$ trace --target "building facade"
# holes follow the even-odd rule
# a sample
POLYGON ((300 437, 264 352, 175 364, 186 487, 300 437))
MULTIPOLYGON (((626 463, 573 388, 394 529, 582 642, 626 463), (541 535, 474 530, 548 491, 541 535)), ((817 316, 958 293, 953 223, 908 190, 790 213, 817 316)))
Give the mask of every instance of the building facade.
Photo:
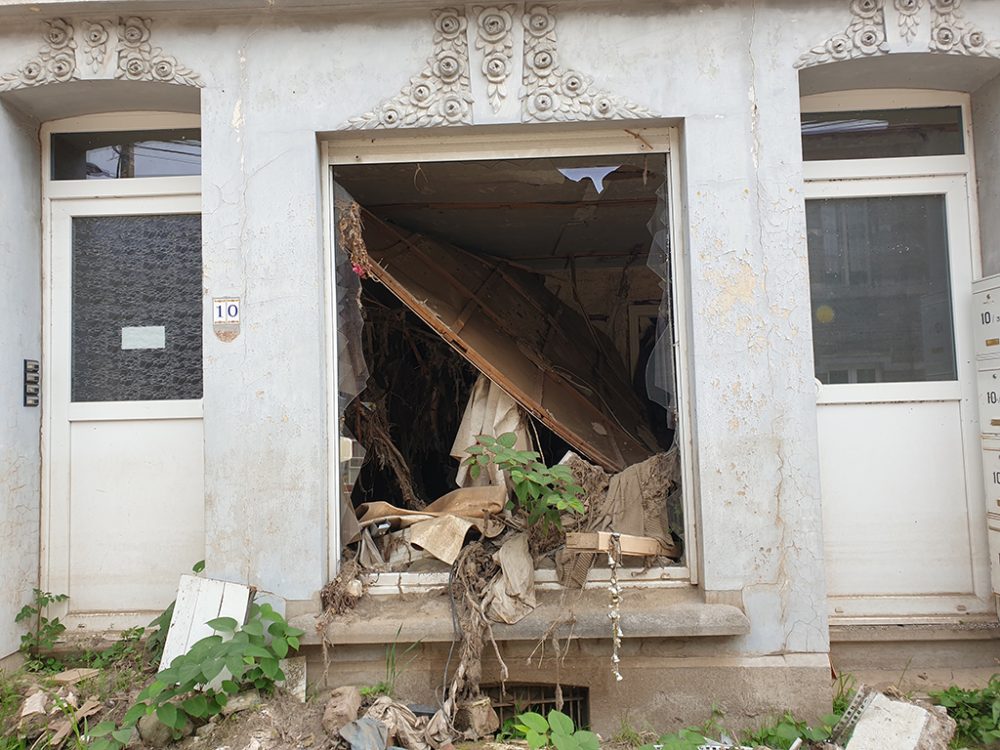
MULTIPOLYGON (((599 579, 572 606, 579 628, 559 679, 589 688, 593 724, 604 732, 616 726, 618 706, 629 704, 657 726, 700 719, 714 701, 745 721, 785 706, 821 714, 831 691, 830 667, 902 669, 912 656, 928 670, 984 666, 995 652, 999 516, 990 447, 990 301, 972 285, 1000 271, 1000 6, 992 0, 861 0, 830 2, 513 3, 445 6, 414 0, 370 4, 351 2, 27 2, 0 0, 0 160, 7 174, 0 196, 0 336, 3 364, 0 653, 18 648, 13 618, 35 587, 69 595, 65 620, 89 633, 143 623, 172 599, 178 576, 204 557, 207 575, 250 584, 287 600, 289 616, 312 617, 342 555, 341 496, 350 456, 341 432, 343 399, 362 370, 350 367, 338 191, 344 185, 362 207, 389 206, 439 231, 432 214, 460 201, 449 180, 478 202, 492 192, 456 165, 488 163, 600 167, 648 188, 646 218, 585 219, 605 195, 591 173, 574 185, 590 192, 574 218, 606 240, 653 222, 643 253, 663 253, 670 271, 622 315, 618 339, 641 336, 641 304, 671 319, 668 356, 682 468, 684 560, 627 586, 621 684, 609 673, 605 586, 599 579), (26 370, 40 369, 37 407, 26 370)), ((415 577, 388 579, 373 619, 328 629, 344 683, 381 671, 383 648, 404 621, 423 645, 411 688, 432 695, 453 633, 415 577)), ((515 680, 551 683, 551 671, 524 664, 554 611, 569 607, 555 584, 547 612, 500 636, 515 680)), ((616 297, 603 266, 583 267, 584 297, 616 297)), ((546 233, 544 211, 513 241, 526 248, 546 233)))

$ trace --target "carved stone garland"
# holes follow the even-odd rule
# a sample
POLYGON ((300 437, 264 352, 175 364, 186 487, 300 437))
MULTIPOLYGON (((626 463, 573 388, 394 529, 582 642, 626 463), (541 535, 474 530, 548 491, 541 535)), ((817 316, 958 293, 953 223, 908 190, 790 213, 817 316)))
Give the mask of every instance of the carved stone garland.
POLYGON ((931 33, 930 50, 941 53, 1000 58, 1000 41, 987 39, 981 29, 963 19, 960 7, 962 0, 930 0, 933 16, 931 33))
POLYGON ((473 11, 476 18, 476 28, 477 34, 475 46, 484 53, 482 71, 487 83, 487 94, 492 108, 495 113, 499 111, 507 94, 506 82, 510 75, 513 56, 513 15, 517 6, 513 3, 501 6, 474 6, 473 11))
POLYGON ((653 112, 624 98, 615 96, 594 86, 592 78, 574 70, 564 70, 558 62, 554 15, 550 6, 534 5, 528 9, 523 18, 525 30, 522 102, 522 121, 564 121, 602 119, 624 119, 654 117, 653 112))
POLYGON ((0 75, 0 92, 52 83, 78 79, 93 79, 107 77, 132 80, 154 81, 199 87, 203 85, 199 76, 158 47, 153 47, 150 42, 151 20, 137 17, 123 17, 116 20, 82 21, 79 30, 79 40, 83 43, 78 45, 78 31, 69 20, 53 19, 46 21, 45 43, 36 56, 23 65, 17 73, 0 75), (104 76, 109 59, 116 66, 104 76))
POLYGON ((884 0, 851 0, 850 9, 853 17, 851 23, 845 31, 831 37, 822 44, 801 55, 795 64, 796 69, 826 63, 882 54, 888 51, 885 26, 884 0))
POLYGON ((472 98, 468 67, 468 46, 466 36, 466 18, 456 7, 433 10, 435 28, 433 56, 428 59, 426 67, 393 97, 380 103, 376 108, 358 117, 350 119, 345 125, 345 129, 362 129, 470 124, 472 98))
MULTIPOLYGON (((853 19, 845 33, 835 35, 822 44, 802 55, 795 64, 796 69, 835 61, 889 53, 886 41, 884 0, 851 0, 850 7, 853 19)), ((961 8, 962 0, 929 0, 932 20, 928 47, 931 52, 949 54, 1000 58, 1000 41, 988 39, 980 28, 964 19, 961 8)), ((919 16, 924 6, 923 0, 893 0, 893 6, 897 13, 900 34, 909 46, 916 38, 919 25, 919 16)))
POLYGON ((44 34, 45 43, 34 58, 28 61, 16 73, 0 75, 0 92, 79 78, 76 62, 76 44, 72 25, 66 20, 57 18, 46 21, 47 28, 44 34))
MULTIPOLYGON (((435 27, 435 52, 425 68, 394 96, 363 115, 347 120, 342 129, 361 129, 471 124, 473 114, 465 9, 447 8, 434 11, 435 27)), ((521 118, 523 122, 645 118, 656 116, 650 110, 594 86, 592 78, 576 71, 564 69, 558 64, 554 14, 548 5, 532 5, 522 15, 524 35, 522 87, 520 91, 521 118)), ((490 105, 494 113, 499 112, 507 95, 507 83, 512 71, 514 27, 517 3, 489 6, 472 6, 469 10, 475 26, 475 45, 483 54, 482 72, 490 105)))

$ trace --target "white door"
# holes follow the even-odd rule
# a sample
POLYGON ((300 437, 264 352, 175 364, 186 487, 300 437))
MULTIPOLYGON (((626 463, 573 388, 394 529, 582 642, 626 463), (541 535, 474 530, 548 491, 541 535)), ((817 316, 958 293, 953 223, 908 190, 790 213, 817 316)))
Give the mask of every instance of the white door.
POLYGON ((807 187, 807 215, 825 546, 828 593, 832 618, 877 618, 888 621, 931 620, 990 612, 991 604, 977 413, 976 382, 971 337, 971 282, 973 275, 966 180, 961 176, 815 181, 807 187))
POLYGON ((69 594, 69 615, 89 618, 94 627, 129 624, 120 614, 161 611, 173 598, 179 576, 204 556, 204 522, 202 392, 202 281, 200 200, 197 195, 158 197, 52 200, 50 256, 48 260, 46 359, 43 363, 45 423, 49 432, 44 443, 47 486, 42 579, 49 591, 69 594))

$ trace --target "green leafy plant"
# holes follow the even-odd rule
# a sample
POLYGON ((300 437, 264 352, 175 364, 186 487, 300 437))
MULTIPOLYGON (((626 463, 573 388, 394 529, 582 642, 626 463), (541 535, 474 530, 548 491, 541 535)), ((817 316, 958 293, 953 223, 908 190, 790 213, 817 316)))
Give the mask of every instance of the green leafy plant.
POLYGON ((583 513, 585 509, 580 499, 583 489, 574 483, 572 474, 568 467, 561 465, 549 467, 539 461, 540 456, 536 451, 515 451, 516 435, 512 431, 495 438, 487 435, 477 435, 476 443, 465 450, 471 455, 462 463, 468 466, 473 479, 478 478, 481 471, 492 463, 509 477, 513 485, 516 502, 508 503, 508 509, 521 508, 527 515, 529 523, 543 522, 557 528, 560 524, 560 514, 566 512, 583 513))
POLYGON ((798 721, 790 714, 786 712, 776 723, 762 727, 755 731, 747 734, 742 738, 744 743, 752 745, 763 745, 780 750, 788 750, 795 741, 800 738, 813 742, 822 742, 830 738, 833 727, 840 718, 838 714, 832 714, 822 717, 820 727, 811 727, 804 722, 798 721))
POLYGON ((396 683, 398 678, 412 662, 416 657, 416 653, 412 656, 400 667, 399 658, 404 657, 420 645, 420 640, 410 644, 402 652, 398 654, 398 643, 402 628, 401 624, 397 629, 392 643, 387 646, 385 662, 386 666, 385 679, 371 685, 362 687, 359 692, 363 698, 376 698, 382 695, 394 697, 396 683))
POLYGON ((130 739, 135 726, 141 717, 153 714, 179 737, 187 725, 205 721, 220 713, 229 696, 252 687, 266 694, 272 692, 276 683, 286 679, 278 662, 299 649, 302 631, 291 626, 268 604, 253 605, 250 609, 247 621, 241 628, 234 618, 220 617, 206 623, 216 632, 194 644, 186 654, 177 657, 138 695, 136 703, 127 711, 120 726, 108 721, 100 723, 87 733, 97 740, 91 745, 92 750, 120 750, 130 739))
MULTIPOLYGON (((654 745, 661 750, 696 750, 706 743, 706 738, 700 731, 690 728, 686 728, 674 733, 663 734, 654 745)), ((643 745, 639 750, 653 750, 654 744, 643 745)))
POLYGON ((572 719, 561 711, 551 710, 547 718, 535 712, 526 712, 518 715, 515 729, 523 733, 531 750, 537 750, 548 747, 558 750, 599 750, 599 741, 596 734, 585 730, 575 729, 572 719))
POLYGON ((15 623, 28 623, 29 630, 21 636, 20 650, 26 657, 26 670, 35 672, 56 671, 62 669, 62 662, 43 653, 53 649, 61 634, 67 629, 57 616, 50 619, 47 615, 48 608, 51 604, 66 601, 69 595, 64 594, 54 594, 34 588, 32 602, 24 606, 15 617, 15 623))
POLYGON ((957 727, 953 745, 959 747, 967 745, 978 745, 991 746, 996 743, 1000 743, 1000 674, 992 676, 986 687, 976 690, 968 690, 952 686, 943 691, 930 693, 931 698, 939 705, 945 707, 949 715, 956 721, 957 727))

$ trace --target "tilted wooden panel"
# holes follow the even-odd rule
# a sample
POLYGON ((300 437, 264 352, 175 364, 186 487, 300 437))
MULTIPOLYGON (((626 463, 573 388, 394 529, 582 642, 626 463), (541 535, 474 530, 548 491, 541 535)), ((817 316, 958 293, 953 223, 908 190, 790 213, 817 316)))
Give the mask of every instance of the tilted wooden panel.
POLYGON ((584 317, 545 288, 542 278, 488 256, 481 256, 383 222, 368 212, 364 218, 364 239, 372 265, 370 272, 469 361, 581 454, 607 469, 617 472, 654 454, 656 444, 645 422, 643 409, 631 386, 622 361, 608 338, 590 327, 584 317))

